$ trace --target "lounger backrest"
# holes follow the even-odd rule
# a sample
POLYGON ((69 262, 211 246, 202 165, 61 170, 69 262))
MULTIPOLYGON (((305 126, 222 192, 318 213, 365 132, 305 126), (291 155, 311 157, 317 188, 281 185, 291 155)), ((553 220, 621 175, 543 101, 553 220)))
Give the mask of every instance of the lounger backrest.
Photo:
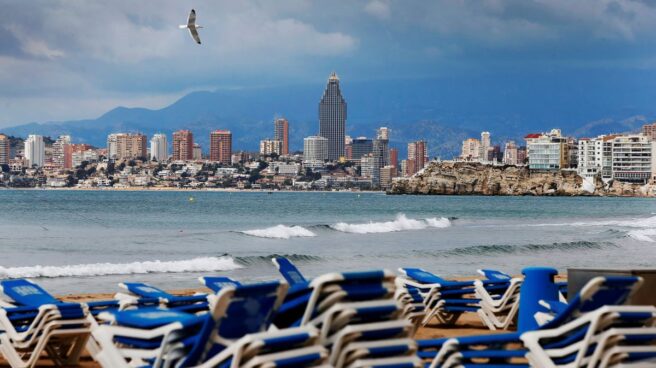
POLYGON ((489 280, 504 280, 509 281, 513 278, 511 276, 507 274, 497 270, 487 269, 482 269, 478 272, 489 280))
POLYGON ((130 282, 118 284, 127 290, 131 293, 139 296, 144 298, 167 299, 171 299, 176 297, 163 290, 153 286, 144 283, 130 282))
POLYGON ((282 275, 289 284, 293 286, 294 285, 307 282, 306 278, 305 278, 294 264, 288 259, 284 257, 276 257, 272 259, 272 261, 282 275))
POLYGON ((432 273, 426 271, 420 268, 401 268, 400 270, 404 273, 410 278, 422 283, 429 284, 447 284, 450 282, 444 279, 443 279, 432 273))
POLYGON ((629 298, 642 283, 642 278, 632 276, 624 277, 613 276, 611 277, 596 277, 590 280, 570 302, 564 310, 555 316, 553 320, 542 326, 543 329, 557 327, 577 317, 582 313, 589 312, 607 305, 622 305, 626 303, 629 298))
POLYGON ((10 298, 18 304, 24 306, 38 307, 42 305, 51 304, 58 304, 61 302, 54 297, 38 285, 31 282, 25 279, 14 279, 12 280, 8 280, 0 281, 0 286, 3 294, 10 298))
POLYGON ((226 286, 215 295, 217 299, 213 304, 211 315, 198 333, 198 343, 192 347, 182 366, 201 363, 204 357, 211 357, 226 348, 217 341, 225 342, 233 341, 248 334, 266 331, 271 324, 274 313, 281 304, 287 289, 287 284, 276 281, 236 286, 226 286))
POLYGON ((311 320, 317 313, 317 308, 322 300, 329 294, 333 294, 336 288, 345 293, 345 298, 339 301, 368 300, 372 300, 394 294, 394 282, 395 276, 392 272, 384 270, 377 270, 375 271, 351 272, 327 274, 318 277, 310 282, 310 288, 312 292, 304 312, 301 323, 302 326, 311 320))
POLYGON ((206 276, 198 278, 202 284, 211 290, 215 293, 222 289, 226 287, 236 287, 241 285, 241 283, 228 277, 218 276, 206 276))

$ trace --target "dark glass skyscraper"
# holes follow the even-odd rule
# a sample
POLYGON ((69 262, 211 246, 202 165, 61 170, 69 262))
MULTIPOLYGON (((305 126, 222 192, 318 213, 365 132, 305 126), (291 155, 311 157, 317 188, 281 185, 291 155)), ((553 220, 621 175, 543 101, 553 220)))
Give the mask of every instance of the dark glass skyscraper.
POLYGON ((334 71, 329 78, 327 85, 319 105, 319 115, 320 131, 319 135, 328 139, 328 160, 337 160, 341 157, 345 157, 345 125, 347 114, 347 104, 341 94, 339 86, 339 79, 334 71))

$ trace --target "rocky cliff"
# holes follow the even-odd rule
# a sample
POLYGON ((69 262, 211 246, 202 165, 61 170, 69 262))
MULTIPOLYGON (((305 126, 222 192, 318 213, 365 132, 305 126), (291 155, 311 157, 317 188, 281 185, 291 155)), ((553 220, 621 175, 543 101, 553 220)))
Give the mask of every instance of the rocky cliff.
POLYGON ((388 191, 389 194, 424 194, 447 195, 536 195, 571 196, 656 196, 656 185, 641 185, 617 182, 604 183, 599 177, 593 180, 585 180, 574 171, 554 171, 544 172, 530 171, 527 167, 507 166, 495 166, 466 162, 431 162, 424 170, 412 177, 395 179, 392 186, 388 191))

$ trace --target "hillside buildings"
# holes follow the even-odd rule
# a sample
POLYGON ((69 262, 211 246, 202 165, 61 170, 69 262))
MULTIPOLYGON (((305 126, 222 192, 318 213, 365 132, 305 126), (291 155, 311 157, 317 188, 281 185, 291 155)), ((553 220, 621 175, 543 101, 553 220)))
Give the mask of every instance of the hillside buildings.
POLYGON ((336 161, 345 156, 345 125, 347 117, 347 106, 346 102, 342 96, 340 89, 339 79, 334 71, 330 76, 323 95, 319 104, 319 136, 326 138, 328 142, 328 160, 336 161))
POLYGON ((210 160, 220 162, 225 165, 231 165, 232 145, 232 133, 227 130, 216 130, 210 133, 210 160))
POLYGON ((187 130, 180 130, 173 133, 173 150, 172 148, 173 155, 172 159, 175 161, 193 160, 193 135, 191 131, 187 130))
POLYGON ((65 153, 65 147, 71 144, 71 135, 60 135, 53 145, 52 154, 52 162, 54 167, 61 168, 71 168, 70 156, 68 161, 66 160, 65 153))
POLYGON ((259 152, 262 155, 273 155, 271 154, 281 155, 284 149, 282 141, 275 139, 266 139, 260 141, 260 145, 259 152))

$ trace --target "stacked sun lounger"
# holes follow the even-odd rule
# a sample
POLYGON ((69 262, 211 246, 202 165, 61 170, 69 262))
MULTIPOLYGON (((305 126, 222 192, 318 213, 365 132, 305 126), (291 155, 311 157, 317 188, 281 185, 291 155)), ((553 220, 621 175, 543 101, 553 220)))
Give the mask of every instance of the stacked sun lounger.
POLYGON ((398 271, 403 275, 400 279, 407 291, 422 298, 425 311, 422 325, 426 325, 435 319, 442 324, 454 324, 463 313, 470 312, 478 313, 482 321, 492 330, 508 328, 514 321, 518 308, 521 279, 512 277, 498 271, 490 270, 482 270, 478 271, 486 278, 481 280, 475 279, 464 281, 454 281, 441 278, 434 274, 418 268, 402 268, 398 271))
POLYGON ((73 365, 77 363, 85 345, 94 320, 90 315, 88 306, 84 304, 62 302, 53 297, 36 284, 23 279, 0 281, 0 286, 4 307, 0 309, 0 350, 5 360, 13 367, 34 367, 44 351, 54 363, 60 365, 73 365))
POLYGON ((633 277, 600 277, 591 280, 577 296, 549 322, 536 330, 492 335, 418 341, 421 356, 432 367, 606 367, 629 362, 640 362, 641 366, 653 366, 656 362, 650 359, 656 358, 656 308, 652 306, 626 306, 622 305, 640 284, 640 279, 633 277))
MULTIPOLYGON (((60 301, 32 282, 23 279, 0 281, 0 351, 11 367, 32 367, 47 354, 55 365, 75 366, 84 347, 102 367, 238 367, 259 368, 282 367, 400 367, 478 367, 482 368, 541 367, 656 367, 656 307, 623 305, 642 282, 638 277, 599 277, 592 280, 568 304, 562 300, 542 300, 534 305, 541 308, 533 316, 534 328, 522 328, 523 314, 520 323, 521 331, 494 335, 418 340, 413 339, 416 322, 434 318, 449 322, 464 312, 476 312, 496 328, 507 328, 509 318, 517 313, 522 281, 494 271, 482 270, 483 279, 466 281, 443 280, 420 269, 404 269, 402 278, 388 271, 330 273, 308 280, 288 259, 276 258, 274 262, 286 280, 246 284, 223 276, 203 276, 199 281, 212 292, 187 296, 178 296, 144 283, 122 283, 123 293, 117 294, 117 300, 88 303, 67 303, 60 301)), ((549 285, 558 288, 551 277, 549 285)))

